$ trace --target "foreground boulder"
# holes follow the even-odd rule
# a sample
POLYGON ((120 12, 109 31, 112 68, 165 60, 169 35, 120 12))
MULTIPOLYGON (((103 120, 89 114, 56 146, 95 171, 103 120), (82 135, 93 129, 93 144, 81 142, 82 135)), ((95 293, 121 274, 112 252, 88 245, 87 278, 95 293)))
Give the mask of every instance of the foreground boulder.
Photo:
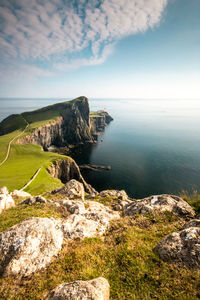
POLYGON ((60 221, 52 218, 31 218, 12 227, 8 230, 0 234, 0 274, 5 276, 6 275, 18 275, 26 276, 41 269, 51 262, 53 256, 57 255, 60 250, 62 246, 63 240, 63 233, 61 229, 60 221))
POLYGON ((80 199, 84 200, 84 195, 85 193, 83 184, 78 181, 74 179, 68 181, 64 186, 52 192, 55 194, 56 193, 64 194, 67 197, 65 198, 74 199, 80 199))
POLYGON ((129 204, 125 206, 123 211, 124 215, 128 215, 128 216, 136 214, 144 214, 151 213, 156 210, 162 212, 168 211, 176 214, 182 217, 192 217, 196 214, 195 213, 191 206, 185 201, 181 198, 177 196, 164 194, 162 195, 158 195, 149 197, 139 200, 133 201, 129 204))
POLYGON ((76 281, 69 283, 64 283, 58 286, 47 295, 46 299, 51 300, 65 299, 68 300, 109 300, 110 288, 108 281, 104 278, 100 277, 89 281, 76 281))
POLYGON ((155 250, 159 255, 162 260, 173 263, 177 263, 181 265, 184 265, 189 268, 193 268, 200 269, 200 220, 193 220, 186 224, 180 232, 175 232, 169 235, 159 242, 155 248, 155 250))
POLYGON ((9 195, 9 193, 6 187, 2 187, 4 188, 0 188, 0 215, 4 209, 8 209, 15 206, 15 203, 11 195, 9 195))

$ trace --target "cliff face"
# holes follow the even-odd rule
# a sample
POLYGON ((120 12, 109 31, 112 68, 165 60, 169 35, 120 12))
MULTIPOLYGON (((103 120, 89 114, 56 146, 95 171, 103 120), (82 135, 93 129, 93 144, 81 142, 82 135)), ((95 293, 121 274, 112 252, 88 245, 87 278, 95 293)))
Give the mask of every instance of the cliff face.
MULTIPOLYGON (((98 132, 102 131, 105 127, 112 119, 106 111, 100 111, 94 114, 94 113, 90 115, 89 108, 88 99, 85 97, 80 97, 80 98, 67 102, 60 104, 55 105, 53 108, 59 110, 61 116, 55 120, 36 129, 32 132, 18 140, 17 143, 22 144, 26 144, 31 143, 40 145, 46 150, 50 145, 54 145, 58 147, 72 145, 89 142, 90 143, 94 142, 97 136, 98 132)), ((47 113, 48 109, 52 111, 52 107, 47 107, 42 110, 43 113, 47 113)), ((22 114, 26 119, 31 117, 27 113, 22 114)))
POLYGON ((94 136, 98 135, 98 133, 103 131, 105 127, 106 126, 114 119, 105 111, 98 111, 96 112, 91 113, 90 118, 90 126, 91 134, 94 136))
POLYGON ((53 144, 56 145, 62 145, 63 141, 62 132, 62 127, 63 119, 64 118, 60 117, 58 119, 50 123, 36 129, 29 135, 23 137, 19 139, 16 143, 21 144, 30 144, 28 143, 36 144, 40 145, 45 149, 51 145, 53 144))
POLYGON ((72 158, 68 157, 67 159, 60 161, 56 161, 47 169, 50 174, 52 177, 60 179, 63 183, 66 183, 72 179, 75 179, 83 184, 86 192, 91 194, 95 194, 96 192, 90 185, 86 183, 86 182, 81 174, 80 170, 78 166, 74 160, 72 158))
MULTIPOLYGON (((88 142, 94 142, 94 139, 91 133, 90 126, 89 111, 89 107, 88 100, 85 96, 75 100, 60 104, 55 105, 57 110, 58 108, 61 116, 55 120, 36 129, 32 132, 18 140, 17 143, 21 144, 25 144, 30 143, 41 145, 45 149, 51 145, 60 146, 66 146, 72 144, 76 144, 88 142)), ((50 106, 49 110, 53 108, 50 106)), ((46 112, 48 108, 44 111, 46 112)), ((27 116, 24 114, 25 118, 27 116)))

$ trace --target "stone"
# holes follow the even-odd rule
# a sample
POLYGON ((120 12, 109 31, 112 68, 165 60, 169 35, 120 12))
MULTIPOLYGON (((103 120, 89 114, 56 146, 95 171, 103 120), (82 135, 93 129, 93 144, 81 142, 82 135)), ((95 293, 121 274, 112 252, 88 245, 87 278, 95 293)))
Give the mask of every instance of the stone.
POLYGON ((67 239, 83 239, 86 237, 88 238, 95 237, 104 233, 106 228, 97 222, 87 219, 83 216, 79 215, 70 215, 64 223, 63 221, 62 231, 63 229, 64 237, 67 239))
POLYGON ((64 200, 59 201, 60 204, 66 207, 69 212, 69 213, 74 214, 84 214, 86 212, 85 207, 85 205, 83 201, 67 200, 66 199, 64 200))
POLYGON ((185 224, 182 228, 182 229, 186 229, 192 227, 200 227, 200 219, 194 219, 190 221, 185 224))
POLYGON ((33 196, 31 197, 26 199, 20 202, 19 205, 25 205, 23 204, 29 205, 37 203, 46 203, 50 201, 41 196, 33 196))
POLYGON ((19 197, 17 198, 22 197, 30 197, 32 196, 28 193, 24 191, 16 190, 15 190, 11 192, 11 196, 14 197, 19 197))
POLYGON ((185 267, 191 268, 200 269, 200 224, 199 226, 200 220, 193 220, 185 225, 183 229, 179 232, 175 232, 168 235, 163 239, 156 245, 155 250, 159 255, 161 259, 167 262, 174 263, 178 263, 176 264, 187 266, 185 267))
POLYGON ((9 195, 9 193, 6 187, 4 187, 0 189, 0 214, 1 214, 3 210, 8 209, 15 206, 15 203, 11 195, 9 195))
POLYGON ((131 203, 125 206, 123 210, 123 214, 128 216, 136 214, 146 214, 151 213, 154 211, 158 211, 163 212, 168 211, 176 214, 182 217, 192 217, 196 214, 195 213, 191 206, 185 201, 181 198, 177 196, 165 194, 161 194, 163 195, 158 195, 152 196, 139 200, 132 201, 131 203))
POLYGON ((45 299, 50 300, 57 300, 61 299, 72 300, 109 300, 110 290, 110 286, 108 282, 105 278, 101 277, 95 279, 87 281, 76 281, 69 283, 64 283, 58 286, 53 290, 49 293, 45 299))
POLYGON ((11 275, 27 276, 47 266, 58 253, 61 249, 63 241, 63 234, 62 230, 61 221, 51 218, 39 218, 33 217, 16 225, 5 231, 0 234, 0 274, 4 276, 11 275))
POLYGON ((110 196, 121 200, 124 201, 128 200, 129 198, 128 196, 124 190, 118 191, 120 190, 106 190, 102 191, 98 194, 102 197, 108 197, 110 196))
POLYGON ((68 181, 64 186, 59 189, 55 190, 57 191, 53 193, 57 193, 64 194, 67 198, 72 199, 80 199, 84 200, 84 195, 85 193, 83 184, 78 181, 74 179, 68 181))
POLYGON ((64 205, 71 214, 75 214, 79 216, 81 216, 91 221, 92 220, 96 222, 96 226, 98 227, 98 231, 102 234, 104 233, 108 226, 110 222, 110 221, 115 219, 120 218, 120 217, 119 213, 100 203, 95 201, 88 201, 90 200, 84 201, 74 201, 67 200, 63 201, 64 205))

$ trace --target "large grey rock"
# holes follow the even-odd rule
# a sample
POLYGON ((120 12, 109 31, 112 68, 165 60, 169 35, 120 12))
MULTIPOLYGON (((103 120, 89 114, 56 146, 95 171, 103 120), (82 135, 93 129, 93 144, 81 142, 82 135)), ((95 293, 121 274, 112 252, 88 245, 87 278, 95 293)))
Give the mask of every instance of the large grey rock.
POLYGON ((191 206, 185 201, 181 198, 177 196, 164 194, 162 195, 157 195, 149 197, 139 200, 132 201, 132 202, 124 207, 123 214, 126 215, 142 214, 151 213, 156 210, 162 212, 168 211, 176 214, 183 217, 192 217, 196 214, 195 213, 191 206))
POLYGON ((6 187, 2 187, 4 188, 0 188, 0 215, 4 209, 8 209, 15 206, 15 203, 11 195, 9 195, 9 193, 6 187))
MULTIPOLYGON (((114 211, 100 203, 93 201, 77 201, 63 200, 63 204, 71 214, 77 216, 71 218, 70 228, 73 228, 72 233, 70 232, 69 236, 73 235, 76 231, 76 238, 79 231, 80 237, 101 235, 104 234, 110 223, 110 221, 115 219, 120 218, 119 213, 114 211)), ((66 226, 65 227, 69 228, 69 217, 66 222, 66 226)))
POLYGON ((68 300, 109 300, 110 288, 108 281, 104 278, 100 277, 89 281, 76 281, 69 283, 64 283, 58 286, 52 291, 49 294, 46 298, 46 299, 51 300, 59 300, 63 299, 68 300))
POLYGON ((50 201, 41 196, 33 196, 31 197, 30 197, 20 202, 19 205, 23 205, 25 204, 29 205, 37 203, 46 203, 50 201))
POLYGON ((53 257, 58 254, 62 246, 63 240, 63 233, 61 227, 61 222, 52 218, 31 218, 18 224, 5 231, 0 234, 0 273, 4 275, 18 275, 26 276, 41 269, 47 265, 51 262, 53 257))
POLYGON ((63 227, 62 225, 64 236, 67 239, 83 239, 86 237, 95 237, 104 233, 106 229, 106 227, 99 223, 92 220, 88 219, 81 215, 74 215, 76 214, 69 216, 66 221, 63 222, 63 227))
POLYGON ((180 232, 175 232, 170 234, 159 242, 155 248, 159 255, 162 260, 173 263, 177 263, 185 266, 189 268, 193 268, 200 269, 200 220, 193 220, 186 224, 180 232))
POLYGON ((110 223, 110 221, 115 219, 120 218, 119 213, 114 211, 100 203, 94 201, 62 200, 58 204, 65 206, 71 215, 62 221, 62 226, 65 238, 70 239, 82 239, 86 237, 91 237, 100 236, 104 234, 110 223))
POLYGON ((78 181, 74 179, 68 181, 64 186, 56 190, 54 193, 58 193, 63 194, 67 197, 65 198, 74 199, 80 199, 84 200, 84 188, 83 184, 78 181))
POLYGON ((125 191, 124 190, 118 191, 120 190, 106 190, 102 191, 98 194, 102 197, 109 197, 109 196, 119 199, 123 201, 128 200, 129 198, 125 191))
POLYGON ((32 196, 28 193, 24 191, 16 190, 15 190, 11 192, 11 196, 14 197, 30 197, 32 196))

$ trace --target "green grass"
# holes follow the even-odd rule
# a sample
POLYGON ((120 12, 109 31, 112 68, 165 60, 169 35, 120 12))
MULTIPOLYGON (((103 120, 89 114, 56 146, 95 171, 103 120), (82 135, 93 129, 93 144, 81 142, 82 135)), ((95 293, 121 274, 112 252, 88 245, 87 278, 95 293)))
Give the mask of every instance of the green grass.
POLYGON ((200 193, 199 195, 198 191, 194 191, 191 193, 186 192, 188 191, 183 191, 180 196, 192 206, 198 215, 200 212, 200 193))
MULTIPOLYGON (((7 186, 8 190, 11 191, 14 189, 19 189, 23 187, 31 178, 38 169, 42 167, 38 176, 31 184, 26 190, 32 194, 39 194, 53 189, 62 185, 59 179, 52 178, 46 170, 47 168, 54 160, 67 159, 67 157, 55 153, 47 152, 42 151, 40 146, 30 144, 24 145, 19 145, 15 144, 11 146, 10 156, 7 161, 0 168, 0 187, 7 186)), ((1 141, 5 137, 4 145, 8 139, 6 136, 0 137, 1 141)), ((5 150, 5 147, 0 147, 2 154, 5 150)))
POLYGON ((27 124, 24 119, 20 114, 14 114, 9 116, 0 123, 0 135, 3 135, 12 132, 16 130, 21 130, 25 128, 27 124))
POLYGON ((42 299, 43 295, 56 286, 64 282, 70 282, 74 280, 89 280, 101 276, 107 278, 111 287, 111 299, 127 300, 136 299, 198 299, 200 295, 199 292, 199 275, 197 271, 190 270, 161 261, 158 256, 153 250, 159 240, 169 233, 176 231, 183 225, 184 221, 167 213, 162 215, 146 216, 141 216, 133 218, 127 217, 112 224, 104 239, 94 238, 86 239, 82 241, 73 241, 66 244, 58 257, 45 269, 29 277, 20 279, 16 277, 9 277, 4 279, 0 279, 0 292, 3 296, 2 299, 42 299))
POLYGON ((25 128, 27 124, 26 124, 25 120, 30 124, 29 128, 27 132, 29 132, 36 128, 37 128, 52 121, 57 119, 60 115, 61 117, 64 109, 65 110, 76 102, 82 101, 84 97, 80 97, 69 101, 67 101, 48 106, 34 111, 29 112, 25 112, 21 114, 17 114, 11 115, 5 119, 0 123, 0 135, 2 135, 7 134, 16 130, 24 129, 25 128))
POLYGON ((13 226, 31 217, 43 217, 41 218, 48 217, 61 218, 63 215, 64 210, 60 208, 55 207, 49 204, 36 204, 34 205, 20 205, 10 209, 3 211, 3 212, 0 216, 0 232, 4 231, 13 226))
POLYGON ((0 161, 1 163, 4 159, 6 155, 8 147, 9 142, 15 137, 20 134, 20 131, 15 131, 11 133, 3 136, 0 136, 0 161))

